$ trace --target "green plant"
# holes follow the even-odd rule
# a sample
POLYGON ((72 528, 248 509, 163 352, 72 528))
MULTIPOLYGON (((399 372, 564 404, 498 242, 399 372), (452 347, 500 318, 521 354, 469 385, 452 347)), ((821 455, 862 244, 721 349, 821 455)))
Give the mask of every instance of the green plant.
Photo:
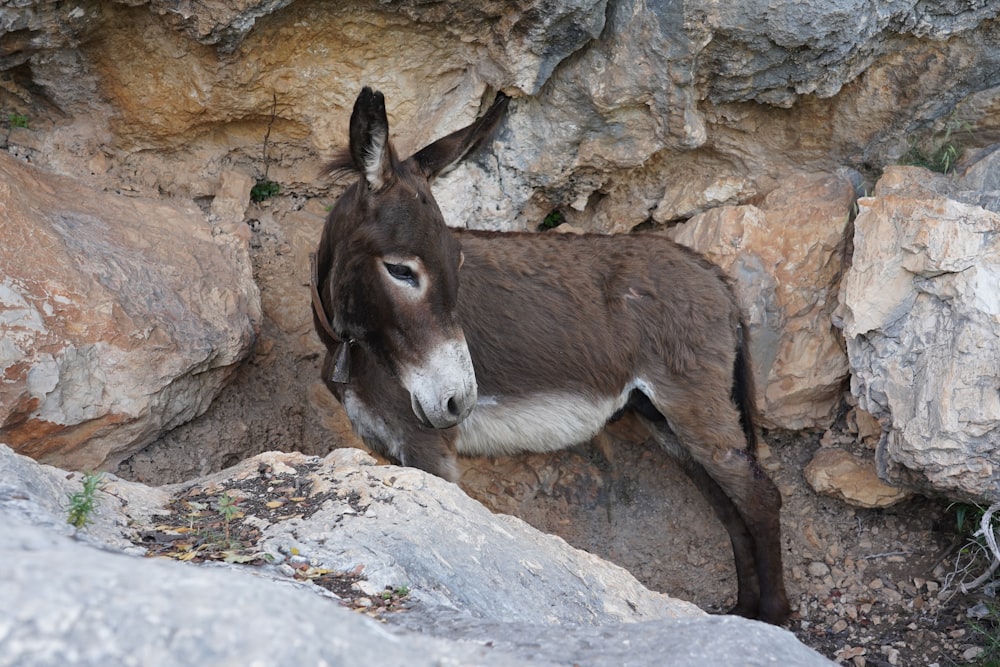
POLYGON ((538 226, 539 231, 546 231, 554 228, 565 222, 565 217, 563 213, 558 210, 553 210, 545 217, 542 223, 538 226))
POLYGON ((277 101, 276 94, 272 94, 272 109, 263 140, 262 151, 262 161, 264 165, 264 169, 263 176, 257 180, 250 193, 252 202, 259 203, 269 198, 277 195, 280 191, 280 185, 268 178, 270 162, 268 155, 268 149, 271 131, 276 118, 277 101))
POLYGON ((957 531, 961 534, 971 534, 975 529, 974 525, 970 530, 970 524, 969 517, 976 515, 981 518, 983 509, 977 505, 961 503, 953 503, 948 509, 954 509, 956 526, 957 531))
POLYGON ((996 503, 987 508, 972 504, 954 504, 949 508, 955 510, 956 526, 960 534, 965 540, 956 557, 952 572, 946 576, 943 582, 943 590, 954 588, 957 592, 965 594, 982 586, 990 594, 995 595, 1000 588, 1000 545, 997 538, 1000 533, 1000 503, 996 503), (976 572, 981 572, 973 580, 968 580, 976 572))
POLYGON ((983 643, 983 652, 969 664, 975 667, 1000 667, 1000 603, 994 602, 984 606, 984 615, 970 624, 974 634, 972 638, 980 638, 983 643))
POLYGON ((232 496, 227 492, 225 492, 218 497, 218 509, 223 518, 224 528, 224 537, 226 545, 231 544, 231 524, 234 519, 242 514, 238 507, 239 499, 232 496))
POLYGON ((404 585, 395 588, 391 588, 387 586, 386 590, 382 592, 381 597, 386 600, 397 598, 402 598, 407 596, 410 594, 410 590, 408 586, 404 585))
POLYGON ((251 200, 258 203, 276 195, 280 193, 280 185, 273 181, 268 180, 266 178, 257 180, 255 185, 251 189, 251 200))
POLYGON ((69 508, 67 522, 79 529, 84 527, 92 522, 92 517, 97 505, 96 493, 100 489, 103 473, 88 472, 83 475, 82 490, 68 494, 69 508))
POLYGON ((932 137, 922 142, 913 141, 909 150, 902 160, 902 164, 924 167, 932 171, 947 174, 953 170, 956 163, 962 154, 963 149, 955 136, 959 131, 970 132, 970 127, 967 122, 959 120, 953 112, 944 125, 944 131, 941 135, 932 137))
MULTIPOLYGON (((1000 589, 1000 546, 997 539, 1000 534, 1000 503, 996 503, 987 508, 974 504, 955 503, 949 507, 955 514, 955 524, 962 545, 955 557, 952 571, 942 580, 942 593, 965 594, 980 588, 987 596, 995 598, 1000 589)), ((969 624, 974 635, 982 640, 983 652, 969 663, 975 667, 1000 667, 1000 604, 978 604, 969 611, 971 617, 973 611, 978 612, 969 624)))
POLYGON ((21 128, 28 129, 28 117, 21 114, 11 113, 8 116, 8 122, 11 128, 21 128))

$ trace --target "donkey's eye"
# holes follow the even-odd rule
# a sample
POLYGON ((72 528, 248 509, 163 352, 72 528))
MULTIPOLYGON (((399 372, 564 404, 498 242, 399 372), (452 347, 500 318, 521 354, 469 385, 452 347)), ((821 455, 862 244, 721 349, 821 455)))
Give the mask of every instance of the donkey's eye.
POLYGON ((405 264, 393 263, 385 262, 384 265, 388 273, 395 279, 415 287, 419 285, 417 276, 411 267, 405 264))

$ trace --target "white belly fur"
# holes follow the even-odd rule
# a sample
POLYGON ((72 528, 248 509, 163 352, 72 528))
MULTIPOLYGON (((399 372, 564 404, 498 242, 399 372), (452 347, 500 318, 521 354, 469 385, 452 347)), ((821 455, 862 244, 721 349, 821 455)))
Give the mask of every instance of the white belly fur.
POLYGON ((555 451, 588 441, 604 427, 609 417, 625 405, 634 385, 628 387, 618 396, 599 398, 585 396, 575 393, 547 393, 518 397, 503 397, 481 396, 470 416, 458 425, 457 449, 460 454, 472 456, 496 456, 530 452, 539 453, 555 451))

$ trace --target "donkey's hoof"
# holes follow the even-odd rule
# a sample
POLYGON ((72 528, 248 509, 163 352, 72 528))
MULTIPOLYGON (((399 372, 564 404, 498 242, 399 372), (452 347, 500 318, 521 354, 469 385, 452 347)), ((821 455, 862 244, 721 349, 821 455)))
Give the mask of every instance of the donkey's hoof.
POLYGON ((758 610, 756 605, 746 604, 748 603, 738 603, 725 613, 728 615, 732 615, 755 620, 758 618, 758 610))
POLYGON ((759 605, 747 603, 738 603, 727 612, 727 614, 755 620, 759 620, 773 625, 780 626, 786 623, 790 615, 790 610, 788 602, 784 599, 776 604, 769 604, 762 600, 759 605))
POLYGON ((778 626, 786 624, 790 616, 790 606, 786 598, 772 601, 762 600, 757 618, 762 621, 778 626))

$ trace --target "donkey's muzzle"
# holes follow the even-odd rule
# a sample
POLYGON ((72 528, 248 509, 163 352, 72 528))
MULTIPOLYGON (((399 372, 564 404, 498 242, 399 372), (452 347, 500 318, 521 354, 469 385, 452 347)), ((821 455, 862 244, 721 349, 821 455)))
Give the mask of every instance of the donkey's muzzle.
POLYGON ((474 386, 471 395, 467 392, 461 394, 457 393, 448 393, 439 397, 436 405, 425 406, 415 394, 411 394, 411 401, 413 412, 424 426, 441 429, 455 426, 469 416, 476 403, 477 396, 474 386))
POLYGON ((403 373, 403 382, 410 393, 412 410, 423 426, 441 429, 455 426, 469 416, 476 404, 478 396, 476 379, 469 351, 464 338, 458 338, 440 345, 429 354, 421 366, 412 368, 403 373))

